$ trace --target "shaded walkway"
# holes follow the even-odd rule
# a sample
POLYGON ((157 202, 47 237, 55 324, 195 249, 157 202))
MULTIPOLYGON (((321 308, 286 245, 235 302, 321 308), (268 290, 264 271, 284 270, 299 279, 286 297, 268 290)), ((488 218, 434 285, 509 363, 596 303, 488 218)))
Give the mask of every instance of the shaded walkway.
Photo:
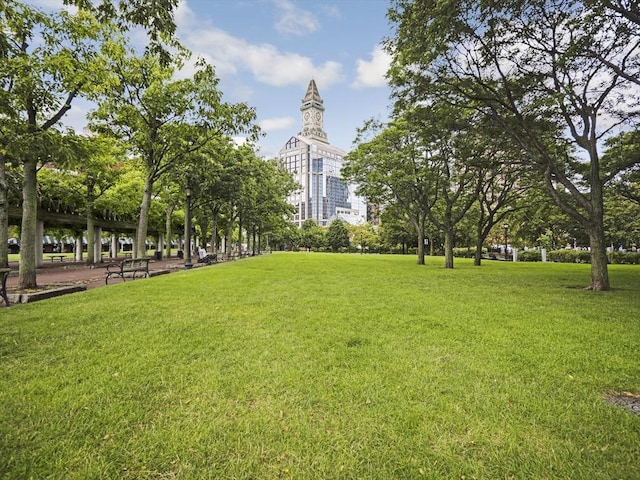
MULTIPOLYGON (((66 261, 64 262, 45 262, 42 267, 37 270, 36 275, 38 285, 59 285, 84 284, 88 289, 105 286, 105 276, 106 266, 112 261, 105 258, 103 263, 90 267, 83 262, 66 261)), ((184 260, 176 257, 161 260, 149 259, 149 271, 165 270, 174 271, 184 268, 184 260)), ((10 262, 10 268, 13 270, 7 280, 7 291, 18 286, 18 270, 19 266, 17 262, 10 262)), ((123 258, 113 259, 113 264, 123 260, 123 258)), ((193 261, 195 267, 197 264, 197 260, 195 257, 193 261)), ((109 284, 119 283, 117 279, 109 284)))

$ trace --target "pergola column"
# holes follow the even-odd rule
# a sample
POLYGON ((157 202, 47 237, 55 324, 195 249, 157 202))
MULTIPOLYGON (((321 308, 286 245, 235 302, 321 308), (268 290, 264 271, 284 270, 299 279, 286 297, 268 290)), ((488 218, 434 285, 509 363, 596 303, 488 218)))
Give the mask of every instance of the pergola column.
POLYGON ((93 257, 94 259, 94 263, 102 263, 102 228, 98 226, 94 226, 94 253, 93 257))
POLYGON ((115 233, 111 233, 110 248, 110 256, 111 258, 115 258, 118 256, 118 252, 119 246, 118 238, 115 233))
POLYGON ((160 251, 160 258, 162 258, 162 256, 164 249, 164 237, 162 234, 158 234, 157 238, 156 247, 156 256, 158 251, 159 253, 160 251))
POLYGON ((75 261, 80 262, 82 261, 83 257, 83 234, 81 231, 75 238, 75 261))

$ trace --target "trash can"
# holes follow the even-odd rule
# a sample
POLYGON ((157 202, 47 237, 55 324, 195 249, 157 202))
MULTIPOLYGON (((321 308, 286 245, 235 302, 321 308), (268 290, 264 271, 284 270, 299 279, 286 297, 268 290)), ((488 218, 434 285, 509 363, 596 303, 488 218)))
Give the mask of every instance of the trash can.
POLYGON ((182 250, 178 250, 177 252, 177 256, 179 259, 183 259, 184 258, 184 254, 182 250))
POLYGON ((158 260, 162 260, 162 251, 156 251, 155 254, 155 259, 158 260))

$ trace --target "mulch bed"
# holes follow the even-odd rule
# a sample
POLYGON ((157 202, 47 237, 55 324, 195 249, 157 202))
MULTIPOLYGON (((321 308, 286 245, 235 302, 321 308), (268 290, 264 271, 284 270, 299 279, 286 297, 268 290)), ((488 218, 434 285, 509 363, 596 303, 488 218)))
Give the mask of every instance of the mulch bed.
POLYGON ((623 408, 636 415, 640 415, 640 395, 627 392, 618 393, 607 395, 606 399, 610 404, 618 406, 623 408))

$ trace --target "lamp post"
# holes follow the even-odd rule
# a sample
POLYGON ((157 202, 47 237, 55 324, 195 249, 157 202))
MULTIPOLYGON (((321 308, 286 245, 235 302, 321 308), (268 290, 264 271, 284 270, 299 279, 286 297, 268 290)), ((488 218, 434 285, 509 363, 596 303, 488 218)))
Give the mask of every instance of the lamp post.
POLYGON ((508 259, 508 224, 504 222, 503 226, 504 230, 504 258, 506 262, 508 259))
POLYGON ((360 244, 361 254, 365 253, 364 252, 363 239, 363 234, 364 233, 360 232, 360 244))
POLYGON ((185 190, 186 196, 185 223, 185 260, 184 269, 191 269, 193 265, 191 261, 191 203, 192 191, 191 187, 188 183, 185 190))

